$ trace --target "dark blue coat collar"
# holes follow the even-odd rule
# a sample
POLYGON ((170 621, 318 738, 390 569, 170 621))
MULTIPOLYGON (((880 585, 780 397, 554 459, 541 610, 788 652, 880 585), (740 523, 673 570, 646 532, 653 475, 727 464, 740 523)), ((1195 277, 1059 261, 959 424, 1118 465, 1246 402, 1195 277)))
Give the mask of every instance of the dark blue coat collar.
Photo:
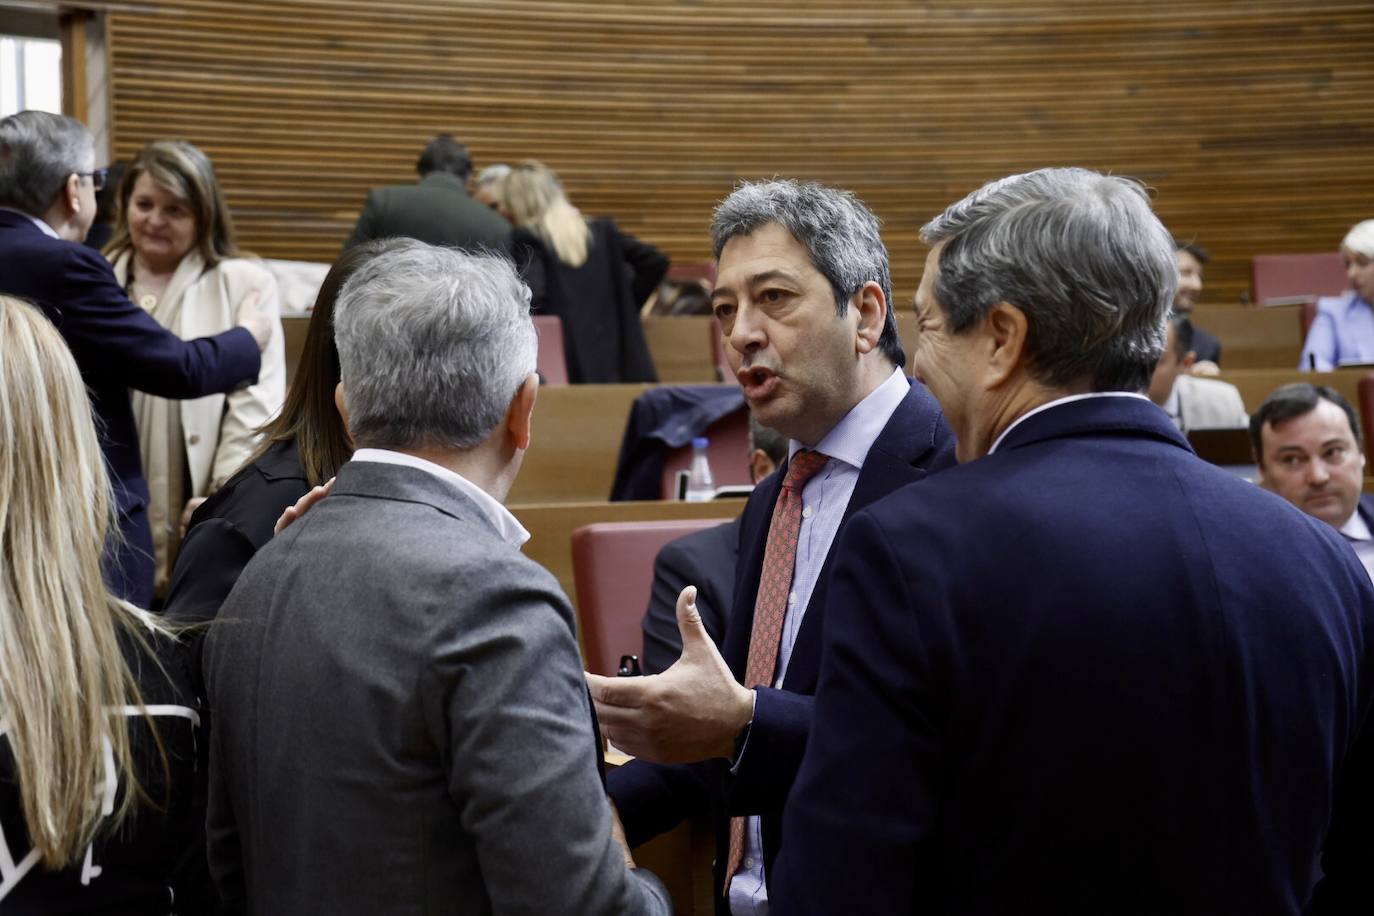
POLYGON ((997 453, 1052 439, 1090 434, 1124 434, 1148 436, 1162 440, 1191 452, 1188 442, 1165 412, 1148 400, 1129 397, 1106 397, 1079 400, 1057 405, 1027 418, 1014 426, 997 447, 997 453))

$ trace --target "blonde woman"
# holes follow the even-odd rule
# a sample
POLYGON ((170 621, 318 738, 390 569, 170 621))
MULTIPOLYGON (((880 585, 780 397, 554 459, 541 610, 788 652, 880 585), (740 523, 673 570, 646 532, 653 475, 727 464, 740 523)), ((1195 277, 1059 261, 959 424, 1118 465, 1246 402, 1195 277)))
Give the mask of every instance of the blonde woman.
POLYGON ((608 218, 587 220, 568 199, 554 173, 538 162, 528 161, 513 168, 500 185, 501 210, 515 225, 512 243, 516 263, 524 269, 535 313, 555 315, 562 320, 569 379, 573 383, 653 382, 657 378, 639 320, 639 309, 667 272, 669 261, 661 251, 624 233, 608 218))
POLYGON ((215 334, 234 326, 237 303, 256 291, 260 309, 275 322, 256 383, 234 392, 178 402, 135 391, 133 401, 150 501, 149 509, 156 561, 155 592, 163 595, 177 545, 181 520, 251 456, 257 445, 256 431, 281 408, 285 390, 284 339, 280 323, 280 302, 274 278, 260 263, 238 256, 231 220, 209 159, 197 147, 182 141, 160 141, 147 145, 124 174, 117 196, 119 215, 113 237, 105 250, 118 280, 133 300, 183 340, 215 334))
POLYGON ((0 913, 171 913, 174 896, 179 912, 199 912, 194 851, 203 848, 204 812, 194 806, 195 737, 201 723, 190 685, 187 651, 150 616, 110 594, 102 578, 101 553, 115 517, 111 492, 82 376, 56 328, 35 307, 0 296, 0 643, 0 864, 0 913))

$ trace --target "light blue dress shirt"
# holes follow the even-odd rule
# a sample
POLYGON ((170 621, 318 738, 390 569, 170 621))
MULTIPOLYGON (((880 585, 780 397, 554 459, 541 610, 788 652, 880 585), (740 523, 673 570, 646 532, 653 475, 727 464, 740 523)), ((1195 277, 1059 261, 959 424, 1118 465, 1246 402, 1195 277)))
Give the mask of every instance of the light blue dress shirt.
MULTIPOLYGON (((780 641, 775 687, 782 687, 795 642, 810 599, 853 492, 868 451, 909 391, 910 384, 899 368, 854 408, 813 448, 831 459, 807 482, 802 491, 802 518, 792 583, 780 641)), ((729 905, 733 916, 767 916, 769 911, 764 873, 760 821, 756 816, 746 820, 742 863, 729 888, 729 905)), ((794 440, 789 445, 789 457, 806 446, 794 440)), ((749 752, 747 738, 739 759, 749 752)))
POLYGON ((1318 300, 1318 310, 1304 345, 1299 368, 1303 370, 1330 371, 1343 364, 1356 363, 1374 363, 1374 308, 1356 293, 1352 291, 1337 297, 1323 297, 1318 300))

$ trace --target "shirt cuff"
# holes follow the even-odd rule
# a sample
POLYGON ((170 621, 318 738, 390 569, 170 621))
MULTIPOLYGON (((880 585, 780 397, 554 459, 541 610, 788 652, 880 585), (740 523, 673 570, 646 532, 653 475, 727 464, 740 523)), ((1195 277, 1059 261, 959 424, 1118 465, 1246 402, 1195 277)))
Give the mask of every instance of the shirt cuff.
POLYGON ((732 775, 736 774, 745 753, 756 709, 758 693, 756 689, 751 692, 753 696, 750 721, 746 725, 736 740, 736 750, 731 762, 730 771, 732 775))

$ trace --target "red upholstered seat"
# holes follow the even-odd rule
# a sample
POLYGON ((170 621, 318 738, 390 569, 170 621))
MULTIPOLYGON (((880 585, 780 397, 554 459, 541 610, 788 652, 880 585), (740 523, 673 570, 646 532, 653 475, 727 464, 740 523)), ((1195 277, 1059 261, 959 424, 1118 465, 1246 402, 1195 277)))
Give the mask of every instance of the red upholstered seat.
POLYGON ((1332 252, 1316 254, 1265 255, 1252 258, 1252 302, 1261 306, 1302 299, 1339 294, 1347 285, 1346 271, 1340 254, 1332 252))
POLYGON ((533 320, 538 336, 537 368, 547 385, 565 385, 569 383, 561 321, 560 317, 547 315, 535 315, 533 320))
POLYGON ((654 560, 663 545, 682 536, 726 522, 718 519, 594 523, 574 530, 571 540, 579 623, 587 671, 603 675, 616 675, 620 656, 627 654, 641 655, 643 648, 642 620, 647 607, 652 585, 654 560))
MULTIPOLYGON (((731 485, 749 486, 751 482, 748 463, 749 445, 748 408, 743 406, 709 426, 703 435, 709 439, 708 458, 716 487, 731 485)), ((675 499, 677 474, 689 468, 694 453, 690 444, 667 452, 664 458, 661 496, 665 499, 675 499)))

